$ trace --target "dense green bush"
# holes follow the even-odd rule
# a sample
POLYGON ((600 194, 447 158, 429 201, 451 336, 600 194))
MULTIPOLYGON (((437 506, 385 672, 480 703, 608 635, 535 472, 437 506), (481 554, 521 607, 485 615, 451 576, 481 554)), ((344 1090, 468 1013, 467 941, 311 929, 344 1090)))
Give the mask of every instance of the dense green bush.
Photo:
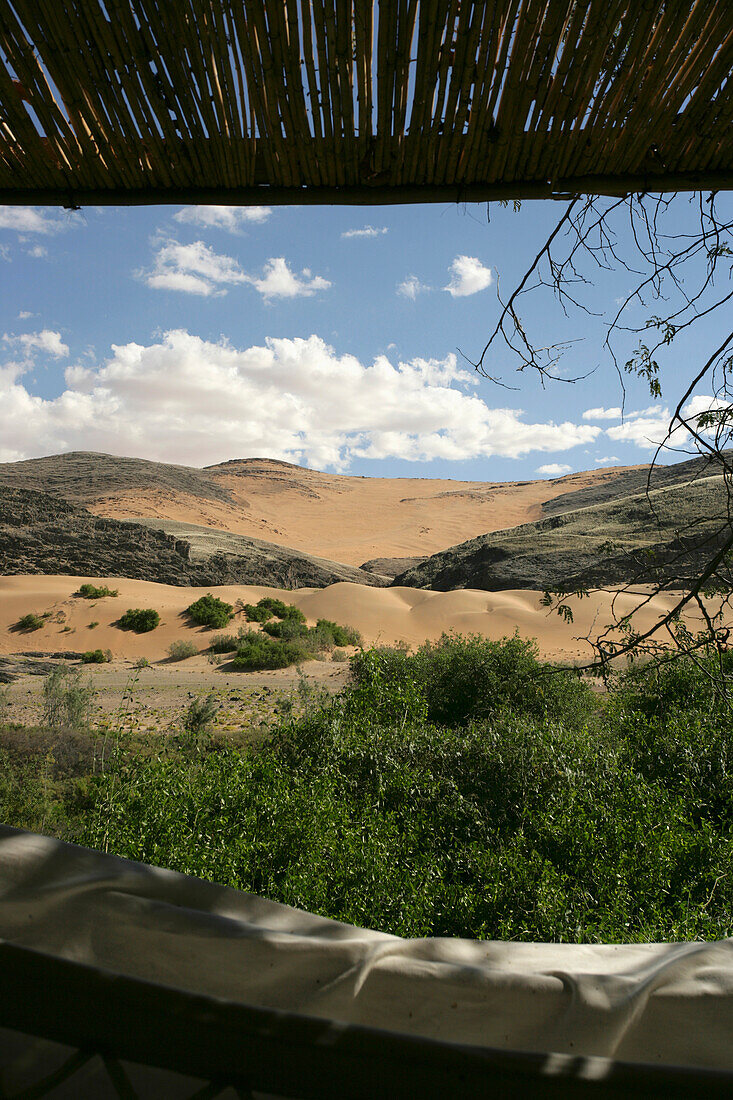
POLYGON ((187 608, 187 613, 197 624, 218 628, 222 628, 228 625, 234 614, 234 607, 209 593, 196 601, 187 608))
POLYGON ((343 647, 348 646, 361 646, 363 641, 360 632, 351 627, 340 625, 332 621, 324 619, 317 619, 316 630, 325 641, 329 648, 333 646, 343 647))
MULTIPOLYGON (((188 733, 162 738, 153 752, 128 747, 100 772, 86 772, 83 796, 59 790, 50 763, 39 780, 17 762, 4 757, 0 725, 0 810, 5 821, 53 831, 92 846, 202 877, 349 922, 409 936, 444 935, 559 941, 622 942, 719 938, 733 934, 733 727, 727 706, 711 688, 704 661, 671 672, 640 668, 623 675, 607 697, 588 692, 574 676, 538 665, 532 647, 511 638, 486 648, 477 638, 448 638, 411 656, 401 651, 371 650, 352 659, 355 681, 337 697, 309 693, 306 707, 255 746, 234 748, 203 732, 215 716, 215 701, 202 698, 181 719, 188 733), (446 668, 453 668, 459 685, 484 678, 471 693, 464 685, 456 703, 446 668)), ((303 644, 252 631, 241 639, 241 649, 282 649, 303 644)))
POLYGON ((293 620, 298 622, 305 623, 306 617, 302 611, 293 605, 285 604, 282 600, 272 597, 264 597, 256 604, 257 608, 265 611, 269 611, 272 615, 284 620, 293 620))
POLYGON ((263 631, 272 637, 278 639, 287 640, 291 640, 295 638, 305 638, 308 634, 308 628, 303 622, 292 619, 278 619, 263 624, 263 631))
POLYGON ((107 597, 118 597, 118 590, 113 590, 106 586, 97 587, 90 583, 85 583, 80 586, 75 595, 88 599, 97 599, 107 597))
POLYGON ((407 691, 414 705, 419 696, 427 720, 440 724, 454 725, 491 718, 504 711, 519 712, 537 718, 555 718, 575 725, 586 718, 590 690, 573 672, 540 663, 536 643, 517 636, 494 642, 480 636, 443 635, 438 642, 425 644, 413 654, 397 649, 374 649, 356 655, 352 663, 355 679, 365 696, 373 696, 374 706, 383 707, 381 700, 392 698, 391 693, 407 691))
POLYGON ((112 656, 109 650, 104 651, 100 649, 95 650, 87 651, 83 653, 81 659, 82 663, 87 664, 96 663, 94 664, 108 663, 112 660, 112 656))
POLYGON ((180 661, 198 655, 199 651, 198 647, 193 641, 184 639, 185 640, 177 640, 170 644, 168 648, 168 652, 169 658, 173 661, 180 661))
POLYGON ((251 604, 244 604, 243 609, 246 619, 251 622, 265 623, 274 616, 269 607, 251 604))
POLYGON ((244 670, 256 670, 281 668, 296 664, 308 659, 311 655, 297 641, 277 640, 261 633, 250 632, 239 639, 237 653, 232 662, 232 668, 244 670))
MULTIPOLYGON (((407 936, 442 935, 561 941, 624 942, 722 937, 733 933, 730 884, 733 876, 733 804, 727 760, 732 746, 731 723, 721 724, 692 694, 666 727, 685 748, 675 769, 652 774, 645 744, 660 726, 637 710, 624 712, 621 688, 606 707, 595 696, 583 696, 584 721, 578 721, 580 689, 574 677, 533 668, 533 648, 508 639, 486 650, 474 639, 453 638, 423 649, 419 665, 403 654, 372 650, 354 660, 358 680, 337 699, 322 699, 302 718, 282 726, 270 742, 246 753, 219 747, 190 759, 163 757, 127 763, 115 777, 102 778, 97 795, 105 807, 103 826, 116 853, 198 875, 345 921, 407 936), (453 667, 461 684, 471 668, 487 682, 455 707, 445 667, 453 667), (560 691, 540 692, 534 677, 541 674, 575 692, 575 700, 563 701, 560 691), (701 739, 707 747, 704 777, 692 775, 692 746, 701 739), (453 716, 441 724, 425 720, 428 709, 453 716), (630 728, 646 722, 647 733, 629 743, 630 728), (527 692, 512 691, 512 666, 527 692)), ((91 824, 84 842, 99 845, 103 836, 91 824)))
POLYGON ((149 632, 156 628, 160 622, 160 616, 156 609, 128 609, 119 619, 118 624, 121 628, 133 630, 137 633, 144 633, 149 632))

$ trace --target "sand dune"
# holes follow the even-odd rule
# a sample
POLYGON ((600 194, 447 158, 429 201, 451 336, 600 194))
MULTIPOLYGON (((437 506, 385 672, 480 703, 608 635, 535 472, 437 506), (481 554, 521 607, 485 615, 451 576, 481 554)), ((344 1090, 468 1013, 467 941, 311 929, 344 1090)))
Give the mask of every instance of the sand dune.
MULTIPOLYGON (((205 650, 214 631, 189 625, 184 608, 209 590, 234 605, 237 601, 254 602, 264 595, 275 595, 300 607, 312 623, 321 616, 359 629, 368 645, 404 643, 414 646, 448 631, 480 634, 493 639, 519 631, 522 636, 536 637, 544 657, 576 660, 590 657, 590 647, 577 639, 610 621, 611 594, 598 594, 575 604, 575 622, 569 625, 540 606, 541 593, 529 591, 486 592, 466 589, 444 593, 407 588, 375 589, 349 583, 334 584, 324 589, 284 590, 235 585, 211 589, 180 587, 114 578, 93 581, 119 590, 119 597, 90 601, 73 595, 81 583, 91 578, 37 575, 0 577, 0 652, 110 649, 115 658, 163 660, 170 644, 177 639, 191 639, 205 650), (152 633, 139 635, 120 629, 112 624, 129 607, 156 607, 162 622, 152 633), (24 634, 9 629, 27 612, 51 613, 43 628, 24 634)), ((675 603, 672 593, 655 597, 637 621, 642 628, 650 626, 675 603)), ((617 613, 628 613, 640 597, 624 593, 618 597, 617 613)), ((238 614, 229 629, 244 625, 244 615, 238 614)))

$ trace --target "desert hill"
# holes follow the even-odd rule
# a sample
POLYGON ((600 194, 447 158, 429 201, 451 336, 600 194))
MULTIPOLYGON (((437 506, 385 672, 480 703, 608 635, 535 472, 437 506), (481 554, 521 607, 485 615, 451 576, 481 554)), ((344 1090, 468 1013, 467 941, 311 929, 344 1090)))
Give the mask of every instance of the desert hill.
POLYGON ((549 501, 588 490, 614 492, 613 487, 627 471, 646 477, 646 467, 618 467, 575 473, 558 479, 503 483, 412 478, 371 478, 322 473, 285 462, 260 458, 235 460, 201 469, 86 452, 72 453, 0 465, 0 486, 42 491, 79 505, 100 517, 131 520, 168 520, 261 540, 353 566, 379 559, 426 557, 482 534, 540 519, 549 501))
POLYGON ((565 585, 593 587, 652 581, 660 576, 685 582, 697 577, 719 540, 717 532, 725 526, 729 499, 723 476, 709 476, 690 481, 688 468, 686 479, 678 483, 668 475, 665 487, 608 500, 603 503, 562 513, 508 530, 486 534, 435 555, 396 577, 393 584, 446 591, 465 588, 487 590, 549 588, 565 585))

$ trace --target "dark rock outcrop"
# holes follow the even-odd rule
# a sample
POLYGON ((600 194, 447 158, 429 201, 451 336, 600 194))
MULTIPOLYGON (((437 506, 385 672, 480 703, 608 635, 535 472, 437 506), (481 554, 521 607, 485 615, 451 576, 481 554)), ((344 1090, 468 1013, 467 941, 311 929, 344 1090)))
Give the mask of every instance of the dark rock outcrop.
MULTIPOLYGON (((190 542, 151 525, 97 517, 78 505, 36 490, 0 488, 0 575, 39 574, 59 574, 95 577, 122 577, 185 586, 232 584, 257 584, 284 588, 323 587, 341 580, 381 587, 386 580, 367 572, 262 541, 232 535, 232 553, 212 540, 213 553, 193 554, 190 542)), ((227 533, 207 532, 210 536, 227 533)))

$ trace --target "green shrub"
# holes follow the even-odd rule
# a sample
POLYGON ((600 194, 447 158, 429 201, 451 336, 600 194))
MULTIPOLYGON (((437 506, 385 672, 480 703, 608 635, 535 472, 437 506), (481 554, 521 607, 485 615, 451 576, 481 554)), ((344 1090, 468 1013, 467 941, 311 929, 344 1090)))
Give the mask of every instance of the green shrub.
POLYGON ((118 590, 113 590, 106 586, 97 587, 90 583, 83 583, 74 595, 89 599, 98 599, 106 597, 118 597, 118 590))
POLYGON ((219 706, 216 692, 211 692, 204 696, 194 698, 188 706, 183 723, 186 731, 193 734, 201 734, 210 726, 214 719, 219 706))
POLYGON ((188 615, 198 624, 211 627, 222 628, 228 625, 234 614, 234 607, 209 593, 196 601, 187 608, 188 615))
POLYGON ((87 651, 82 654, 81 661, 85 664, 93 664, 109 663, 112 658, 110 650, 104 651, 100 649, 89 651, 87 651))
POLYGON ((293 605, 285 604, 282 600, 272 597, 263 597, 256 606, 260 609, 271 612, 271 614, 283 620, 293 620, 298 622, 305 623, 306 617, 302 611, 293 605))
POLYGON ((310 655, 298 641, 279 641, 259 633, 251 632, 241 638, 236 655, 232 663, 232 668, 248 670, 277 669, 300 663, 305 660, 309 659, 310 655))
POLYGON ((362 637, 359 631, 347 626, 340 625, 332 621, 324 619, 317 619, 316 628, 325 638, 330 638, 330 644, 336 646, 342 647, 349 646, 360 646, 362 643, 362 637))
POLYGON ((273 612, 268 607, 251 604, 244 604, 243 610, 248 621, 263 623, 269 620, 273 616, 273 612))
POLYGON ((198 655, 199 650, 196 644, 190 640, 177 640, 170 644, 168 648, 168 654, 170 659, 174 661, 180 661, 198 655))
POLYGON ((78 728, 87 725, 89 718, 93 689, 91 684, 83 679, 80 670, 66 667, 59 667, 45 678, 43 688, 43 713, 45 722, 51 729, 78 728))
POLYGON ((536 718, 553 718, 577 725, 586 720, 592 700, 591 689, 572 672, 540 663, 536 643, 517 636, 491 641, 481 636, 444 635, 435 643, 426 643, 413 654, 397 650, 372 650, 356 655, 352 662, 353 675, 363 691, 374 698, 374 704, 381 707, 380 697, 388 697, 393 687, 399 692, 404 688, 413 696, 422 696, 427 720, 438 724, 455 725, 490 718, 501 712, 510 712, 536 718))
POLYGON ((100 623, 97 621, 93 621, 88 624, 88 629, 94 629, 100 623))
POLYGON ((133 630, 137 633, 141 633, 150 632, 158 626, 160 621, 160 615, 155 609, 128 609, 119 619, 118 624, 121 628, 133 630))
POLYGON ((46 621, 49 616, 46 614, 40 616, 34 613, 27 613, 18 619, 13 628, 18 631, 31 632, 39 629, 44 626, 46 621))
POLYGON ((235 635, 228 635, 224 634, 214 636, 211 640, 209 646, 210 652, 219 654, 232 652, 237 649, 239 638, 235 635))
POLYGON ((263 624, 263 631, 275 639, 289 640, 308 636, 308 629, 304 623, 291 619, 283 619, 263 624))

